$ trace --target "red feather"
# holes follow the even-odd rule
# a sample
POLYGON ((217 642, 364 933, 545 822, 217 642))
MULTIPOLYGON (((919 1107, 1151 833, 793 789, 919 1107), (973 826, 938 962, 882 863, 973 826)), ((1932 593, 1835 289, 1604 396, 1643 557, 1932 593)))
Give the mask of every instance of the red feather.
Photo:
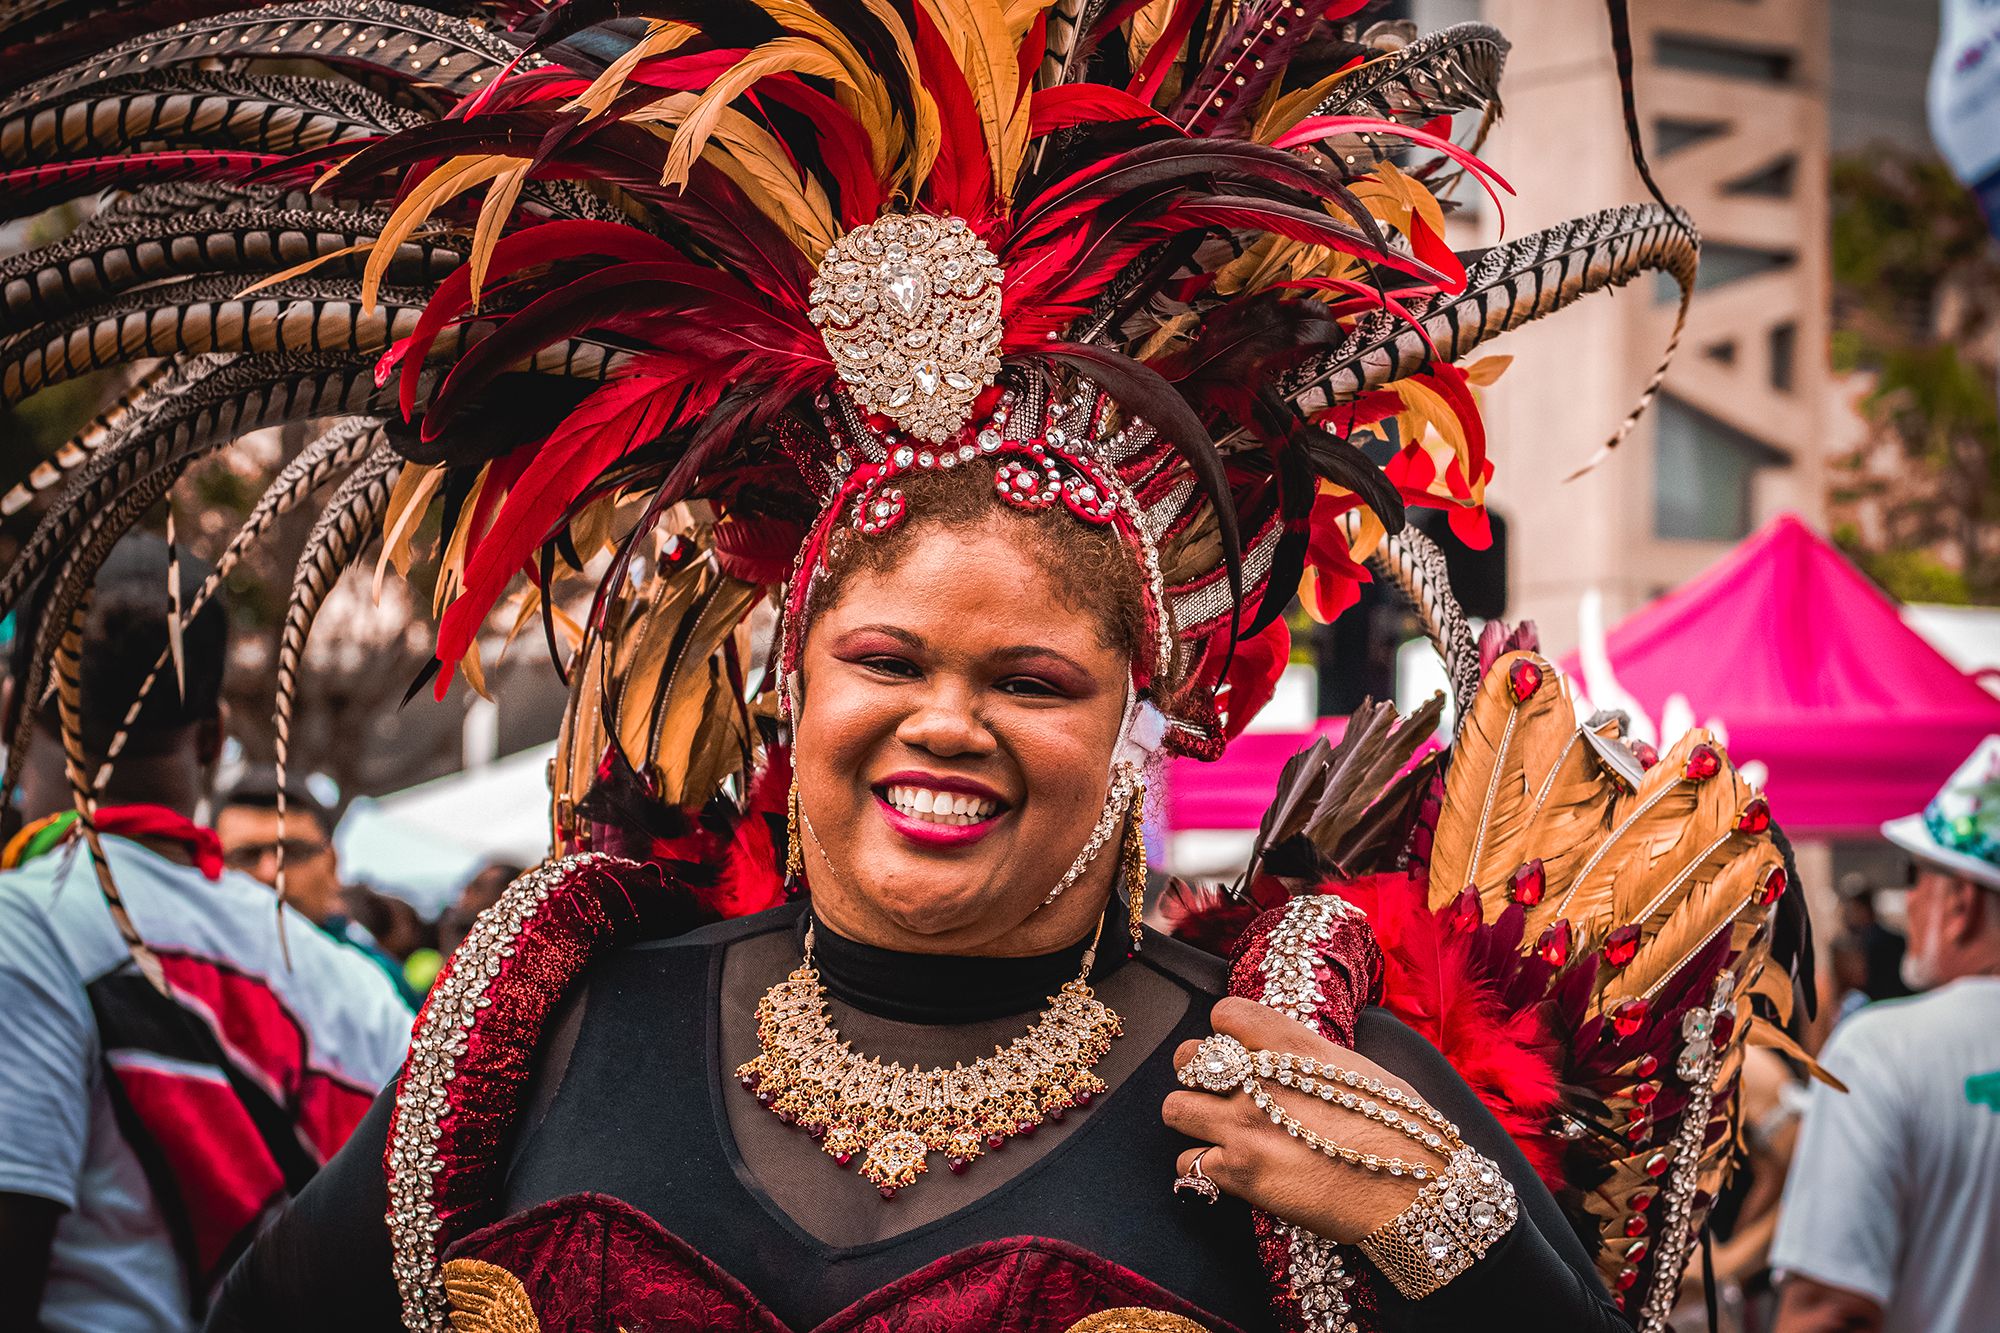
MULTIPOLYGON (((464 589, 447 610, 439 628, 438 659, 448 664, 459 662, 474 639, 501 590, 531 553, 542 543, 567 507, 600 472, 634 447, 650 442, 664 428, 677 396, 670 381, 635 376, 603 385, 574 409, 540 447, 473 552, 468 552, 464 589)), ((440 673, 436 697, 444 698, 451 676, 440 673)))
POLYGON ((1031 97, 1030 137, 1039 137, 1055 130, 1086 124, 1137 120, 1157 124, 1171 132, 1174 137, 1187 137, 1180 129, 1145 102, 1118 88, 1086 83, 1072 83, 1038 90, 1031 97))
POLYGON ((1520 960, 1517 951, 1486 948, 1482 937, 1502 929, 1501 923, 1478 925, 1467 931, 1454 922, 1451 904, 1435 914, 1427 906, 1427 889, 1404 874, 1383 874, 1323 887, 1366 911, 1385 959, 1383 1006, 1435 1046, 1507 1130, 1551 1189, 1564 1189, 1560 1144, 1547 1130, 1560 1101, 1555 1049, 1538 1003, 1510 1010, 1503 997, 1509 977, 1498 972, 1520 960))
POLYGON ((787 895, 771 825, 784 817, 791 777, 790 753, 783 746, 773 746, 767 753, 766 761, 751 783, 742 816, 723 855, 711 905, 724 919, 757 913, 785 902, 787 895))
POLYGON ((1307 117, 1273 142, 1277 148, 1289 149, 1345 134, 1371 134, 1386 137, 1399 137, 1442 153, 1477 178, 1500 212, 1500 224, 1504 230, 1504 213, 1499 192, 1514 193, 1506 180, 1474 154, 1448 140, 1422 130, 1394 122, 1362 117, 1307 117))
POLYGON ((1184 45, 1195 16, 1205 8, 1193 0, 1177 0, 1177 5, 1167 24, 1130 82, 1127 90, 1140 100, 1151 103, 1157 95, 1169 69, 1184 45))
MULTIPOLYGON (((679 253, 666 242, 627 224, 587 220, 562 220, 526 228, 502 237, 495 245, 487 269, 489 285, 525 267, 593 254, 628 261, 677 258, 679 253)), ((448 322, 462 312, 470 301, 470 265, 462 265, 448 276, 429 300, 413 331, 387 352, 377 372, 379 378, 401 361, 400 406, 406 420, 413 416, 421 372, 431 346, 448 322)))
POLYGON ((927 201, 937 210, 959 216, 983 234, 994 214, 993 175, 978 111, 957 61, 923 5, 913 9, 917 56, 924 83, 934 96, 940 124, 939 151, 925 190, 927 201))

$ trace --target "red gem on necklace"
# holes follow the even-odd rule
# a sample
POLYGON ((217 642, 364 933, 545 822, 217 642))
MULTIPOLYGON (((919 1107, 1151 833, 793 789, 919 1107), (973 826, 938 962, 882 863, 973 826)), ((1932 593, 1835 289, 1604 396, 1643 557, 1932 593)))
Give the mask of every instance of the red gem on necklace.
POLYGON ((883 1185, 877 1188, 880 1195, 884 1200, 891 1200, 897 1195, 897 1187, 888 1185, 883 1185))
POLYGON ((1003 1149, 1007 1142, 1006 1136, 999 1133, 992 1133, 987 1138, 987 1145, 989 1150, 997 1151, 1003 1149))
POLYGON ((969 1159, 959 1157, 951 1157, 947 1163, 949 1171, 955 1175, 962 1175, 970 1165, 969 1159))

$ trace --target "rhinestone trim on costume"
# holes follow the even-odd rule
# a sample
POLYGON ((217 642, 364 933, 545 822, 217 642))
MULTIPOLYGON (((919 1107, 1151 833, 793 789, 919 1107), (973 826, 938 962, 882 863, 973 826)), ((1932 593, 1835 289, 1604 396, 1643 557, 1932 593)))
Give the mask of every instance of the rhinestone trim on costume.
POLYGON ((437 1243, 444 1222, 436 1208, 436 1187, 445 1163, 436 1151, 444 1119, 451 1112, 449 1089, 479 1013, 490 1005, 489 992, 515 950, 516 941, 555 888, 583 866, 612 859, 601 853, 584 853, 545 864, 516 880, 475 924, 427 1000, 418 1019, 406 1068, 399 1086, 386 1159, 394 1277, 401 1295, 403 1325, 412 1333, 451 1333, 448 1298, 437 1243))
MULTIPOLYGON (((1318 895, 1293 900, 1268 938, 1261 1002, 1318 1030, 1317 1017, 1325 996, 1314 970, 1340 921, 1366 915, 1338 896, 1318 895)), ((1288 1251, 1287 1279, 1308 1327, 1320 1333, 1359 1333, 1347 1294, 1356 1281, 1341 1246, 1292 1224, 1280 1222, 1277 1229, 1288 1251)))
POLYGON ((1676 1067, 1676 1074, 1690 1085, 1688 1103, 1672 1146, 1672 1160, 1658 1198, 1660 1214, 1657 1226, 1652 1277, 1639 1317, 1640 1333, 1664 1333, 1680 1290, 1681 1276, 1701 1230, 1694 1203, 1715 1093, 1715 1078, 1723 1051, 1711 1039, 1715 1018, 1720 1013, 1734 1013, 1735 974, 1725 969, 1714 980, 1708 1006, 1691 1009, 1682 1017, 1682 1034, 1688 1039, 1676 1067))

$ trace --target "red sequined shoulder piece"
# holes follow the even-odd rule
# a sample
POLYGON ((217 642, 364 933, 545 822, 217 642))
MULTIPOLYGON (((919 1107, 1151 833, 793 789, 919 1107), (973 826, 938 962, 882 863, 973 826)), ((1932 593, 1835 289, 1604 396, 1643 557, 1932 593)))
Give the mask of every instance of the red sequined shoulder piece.
MULTIPOLYGON (((1252 922, 1239 941, 1231 969, 1230 993, 1270 1006, 1305 1024, 1340 1046, 1353 1048, 1358 1012, 1381 998, 1383 956, 1364 912, 1341 898, 1328 895, 1305 895, 1264 913, 1252 922)), ((1252 1219, 1261 1259, 1270 1280, 1273 1314, 1284 1333, 1364 1333, 1377 1327, 1373 1294, 1357 1278, 1362 1261, 1357 1253, 1255 1209, 1252 1219)))
POLYGON ((385 1150, 394 1273, 401 1293, 404 1325, 414 1333, 448 1333, 450 1327, 438 1254, 453 1237, 482 1222, 499 1188, 503 1167, 499 1148, 521 1107, 536 1050, 555 1007, 593 957, 637 934, 646 906, 664 897, 659 869, 590 852, 550 862, 516 880, 481 918, 440 974, 416 1020, 410 1055, 401 1077, 385 1150))

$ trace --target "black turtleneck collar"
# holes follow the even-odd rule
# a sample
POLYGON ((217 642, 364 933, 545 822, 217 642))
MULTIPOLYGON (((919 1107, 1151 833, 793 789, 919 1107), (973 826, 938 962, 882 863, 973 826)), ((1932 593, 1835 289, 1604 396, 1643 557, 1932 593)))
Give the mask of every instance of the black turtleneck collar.
MULTIPOLYGON (((1078 977, 1089 936, 1055 952, 1023 957, 985 957, 908 953, 876 947, 838 935, 808 910, 800 914, 797 930, 801 945, 808 924, 814 928, 814 960, 826 992, 845 1004, 893 1021, 940 1025, 970 1023, 1044 1009, 1063 984, 1078 977)), ((1114 898, 1107 915, 1091 979, 1094 983, 1124 964, 1132 951, 1124 923, 1125 905, 1114 898)))

